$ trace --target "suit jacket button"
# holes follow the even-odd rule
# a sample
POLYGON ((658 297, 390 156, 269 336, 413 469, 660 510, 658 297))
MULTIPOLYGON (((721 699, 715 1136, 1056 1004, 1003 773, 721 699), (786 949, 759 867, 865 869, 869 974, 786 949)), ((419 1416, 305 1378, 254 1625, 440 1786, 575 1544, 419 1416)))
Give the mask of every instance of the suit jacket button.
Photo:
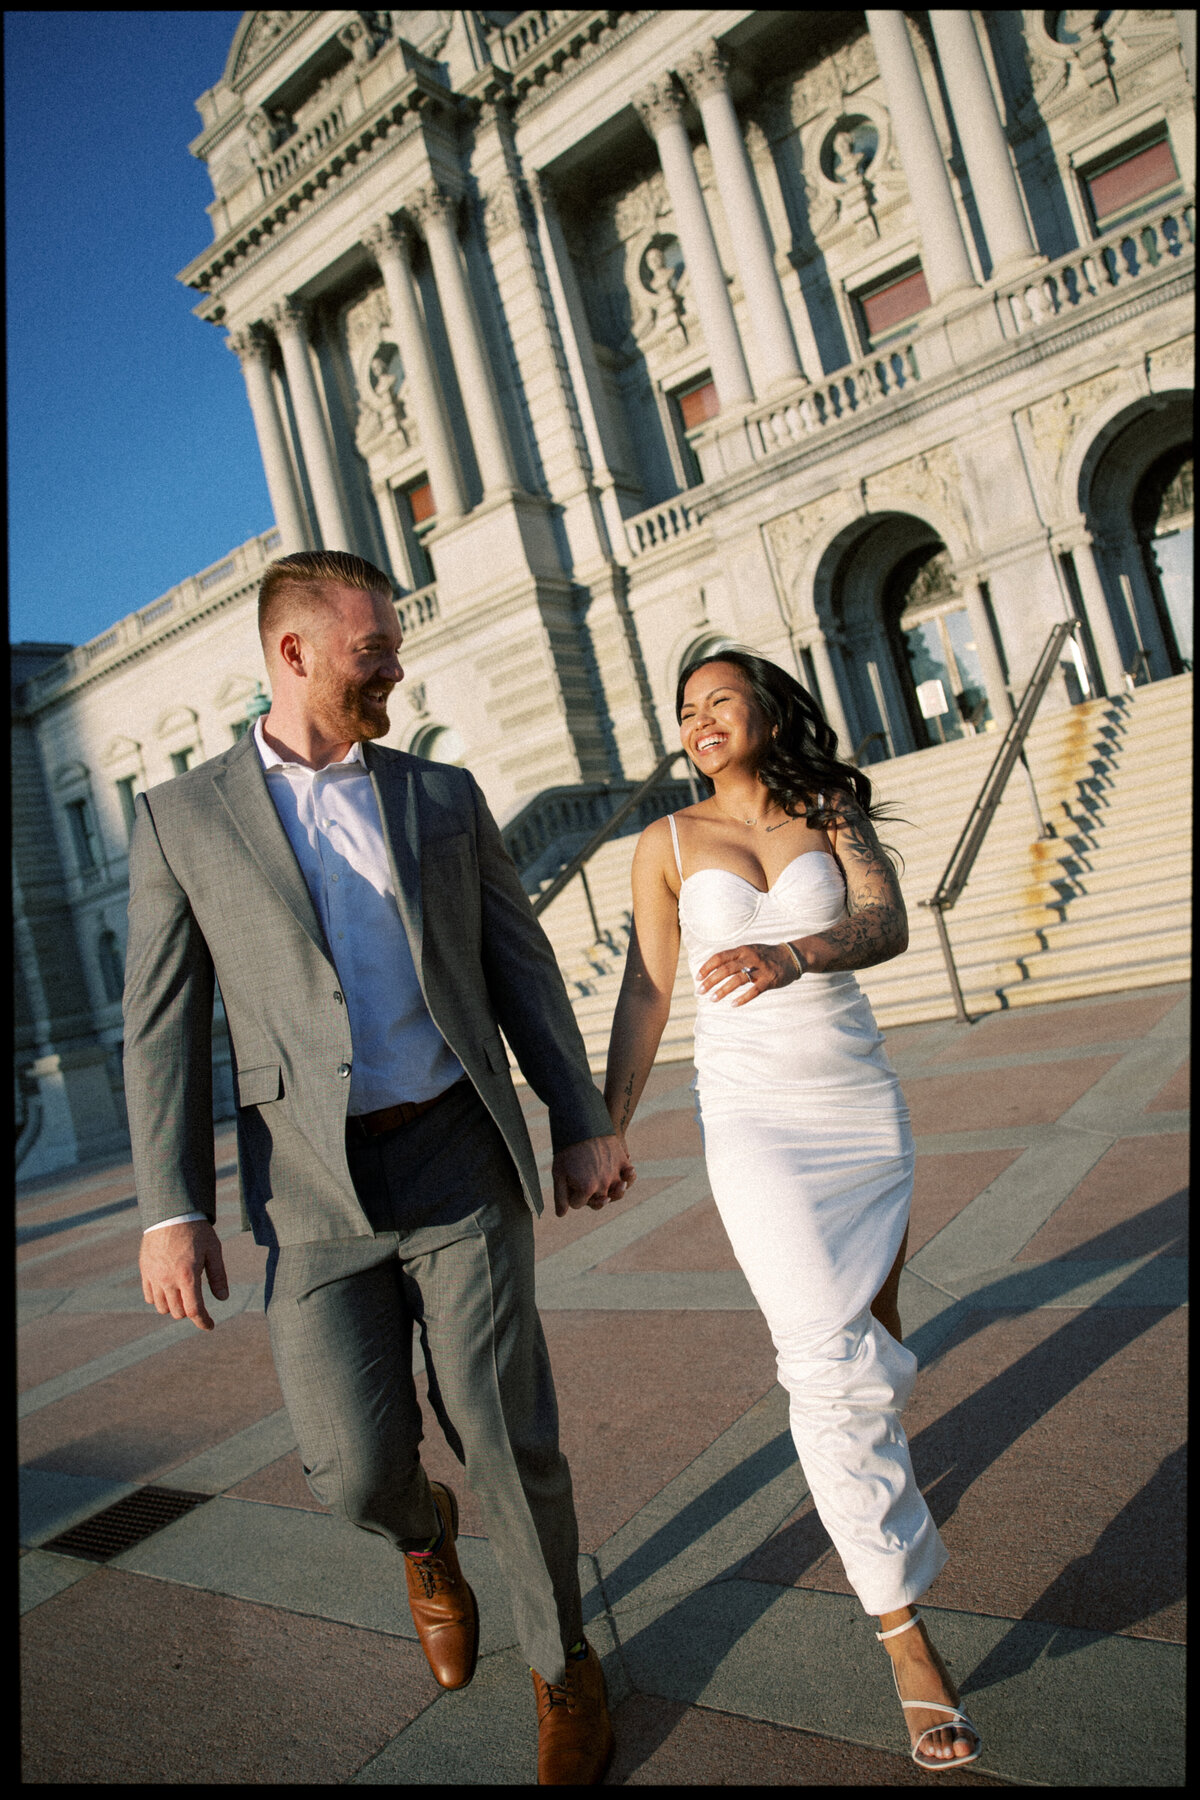
POLYGON ((343 994, 339 991, 334 991, 333 997, 338 1004, 343 1003, 343 994))
POLYGON ((351 1064, 344 1062, 337 1067, 337 1074, 344 1078, 349 1076, 351 1072, 351 1064))

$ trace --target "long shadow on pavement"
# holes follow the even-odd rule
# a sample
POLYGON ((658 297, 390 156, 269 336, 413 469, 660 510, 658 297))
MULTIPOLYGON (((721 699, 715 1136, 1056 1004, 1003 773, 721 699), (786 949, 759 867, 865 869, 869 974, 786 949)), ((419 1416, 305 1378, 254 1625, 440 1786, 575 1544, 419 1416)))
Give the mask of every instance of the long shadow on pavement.
MULTIPOLYGON (((974 1482, 1072 1390, 1147 1331, 1170 1308, 1121 1301, 1122 1290, 1135 1284, 1144 1291, 1144 1265, 1109 1292, 1102 1307, 1089 1307, 913 1439, 914 1466, 935 1518, 944 1523, 974 1482), (1093 1313, 1102 1312, 1105 1330, 1097 1334, 1093 1313), (982 1434, 976 1429, 980 1418, 990 1424, 982 1434)), ((685 1645, 692 1678, 672 1683, 671 1699, 694 1704, 726 1657, 776 1601, 780 1585, 733 1579, 762 1545, 749 1545, 745 1553, 626 1642, 626 1650, 642 1649, 637 1661, 677 1665, 673 1647, 685 1645), (718 1624, 707 1606, 701 1615, 694 1601, 718 1583, 727 1583, 718 1624)), ((618 1602, 674 1560, 795 1459, 790 1434, 781 1433, 693 1500, 602 1580, 609 1605, 618 1602)), ((973 1293, 906 1340, 924 1366, 952 1346, 958 1348, 984 1326, 969 1316, 998 1311, 1023 1314, 1069 1295, 1078 1283, 1078 1268, 1064 1269, 1056 1292, 1052 1263, 1027 1265, 973 1293), (1016 1297, 1036 1267, 1043 1283, 1038 1307, 1016 1297)), ((1053 1602, 1095 1557, 1158 1540, 1179 1497, 1175 1458, 1168 1458, 1157 1474, 1109 1525, 1090 1553, 1061 1573, 1020 1622, 1052 1623, 1053 1602)), ((1181 1595, 1182 1567, 1161 1567, 1137 1594, 1131 1590, 1102 1633, 1126 1629, 1181 1595)), ((1027 1634, 1015 1628, 959 1686, 965 1694, 1020 1672, 1030 1664, 1027 1634)), ((787 1585, 792 1585, 830 1546, 814 1512, 774 1542, 788 1564, 787 1585)), ((1135 1221, 1142 1229, 1144 1255, 1156 1239, 1159 1260, 1178 1254, 1178 1196, 1172 1196, 1118 1229, 1124 1234, 1135 1221)), ((1071 1251, 1070 1263, 1101 1258, 1115 1233, 1108 1231, 1071 1251)), ((1076 1629, 1056 1638, 1056 1655, 1069 1655, 1089 1633, 1076 1629)))

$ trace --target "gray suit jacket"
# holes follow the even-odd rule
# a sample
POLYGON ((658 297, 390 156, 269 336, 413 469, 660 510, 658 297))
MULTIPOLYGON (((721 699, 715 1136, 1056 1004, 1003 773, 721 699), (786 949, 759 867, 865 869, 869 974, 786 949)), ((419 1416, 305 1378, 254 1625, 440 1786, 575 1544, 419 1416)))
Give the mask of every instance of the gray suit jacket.
MULTIPOLYGON (((243 1218, 262 1245, 372 1235, 349 1174, 344 1146, 349 1081, 337 1071, 354 1057, 350 1027, 334 963, 297 861, 272 802, 253 735, 248 733, 232 750, 138 797, 130 853, 129 929, 124 1004, 126 1093, 138 1197, 144 1226, 193 1209, 215 1216, 215 1176, 211 1105, 211 1025, 215 978, 220 985, 234 1057, 243 1218)), ((477 784, 468 772, 367 743, 364 757, 377 795, 398 903, 428 1009, 506 1139, 534 1213, 542 1207, 536 1162, 498 1029, 502 1028, 531 1087, 548 1106, 554 1149, 612 1130, 557 965, 477 784)))

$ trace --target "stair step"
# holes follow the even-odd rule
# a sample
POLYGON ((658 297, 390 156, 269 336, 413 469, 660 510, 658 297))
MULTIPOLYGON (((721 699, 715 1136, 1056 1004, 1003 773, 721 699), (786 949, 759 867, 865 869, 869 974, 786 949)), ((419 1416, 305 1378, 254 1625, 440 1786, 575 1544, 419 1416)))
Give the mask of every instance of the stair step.
MULTIPOLYGON (((969 1012, 1183 981, 1191 973, 1189 942, 1192 676, 1186 675, 1037 720, 1026 746, 1041 811, 1057 835, 1033 839, 1029 797, 1020 769, 1014 772, 964 894, 946 919, 969 1012), (1155 863, 1152 889, 1147 881, 1147 828, 1166 813, 1171 822, 1171 846, 1155 863)), ((911 943, 906 955, 859 975, 882 1026, 952 1016, 949 984, 931 913, 917 903, 934 891, 1000 743, 990 734, 869 767, 876 800, 890 803, 905 817, 883 824, 880 835, 905 858, 901 884, 909 907, 911 943)), ((601 1069, 624 966, 630 904, 630 867, 637 839, 632 836, 607 843, 588 866, 588 880, 601 929, 611 942, 593 945, 594 928, 581 883, 573 882, 542 917, 564 970, 594 1070, 601 1069)), ((689 973, 681 957, 659 1059, 689 1060, 696 1002, 689 973)))

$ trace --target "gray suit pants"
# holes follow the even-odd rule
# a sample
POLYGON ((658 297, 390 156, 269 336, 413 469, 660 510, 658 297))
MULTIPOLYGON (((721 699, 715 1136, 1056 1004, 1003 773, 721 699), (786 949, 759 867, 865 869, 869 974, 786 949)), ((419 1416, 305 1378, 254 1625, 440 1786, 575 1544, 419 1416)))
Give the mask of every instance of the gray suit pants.
POLYGON ((565 1678, 564 1650, 582 1635, 577 1532, 569 1468, 558 1446, 557 1406, 547 1348, 535 1306, 532 1220, 508 1148, 472 1086, 464 1082, 428 1112, 378 1139, 347 1139, 351 1174, 376 1236, 320 1241, 272 1250, 268 1265, 267 1314, 275 1363, 310 1487, 321 1503, 404 1550, 425 1547, 439 1523, 419 1454, 423 1426, 412 1374, 414 1324, 421 1334, 433 1410, 482 1507, 491 1545, 509 1584, 518 1636, 527 1660, 548 1682, 565 1678))

